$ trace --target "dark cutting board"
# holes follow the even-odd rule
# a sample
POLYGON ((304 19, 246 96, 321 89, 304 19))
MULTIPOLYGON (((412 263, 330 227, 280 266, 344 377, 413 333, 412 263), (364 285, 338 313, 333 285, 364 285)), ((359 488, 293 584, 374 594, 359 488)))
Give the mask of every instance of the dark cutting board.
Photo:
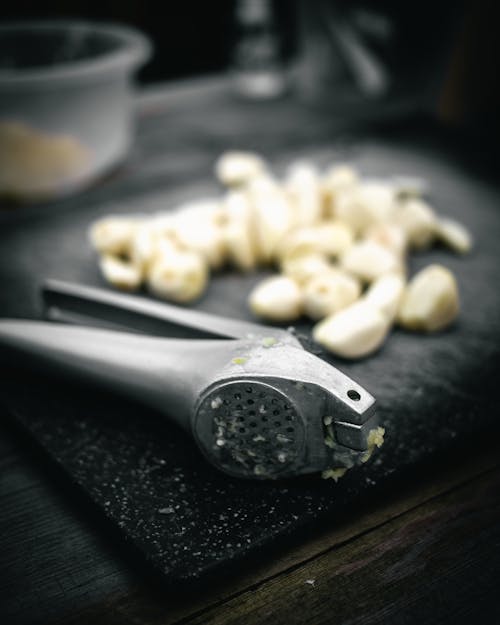
MULTIPOLYGON (((386 443, 365 466, 350 471, 337 483, 312 477, 273 483, 249 482, 230 478, 209 467, 186 436, 144 408, 87 389, 73 388, 64 381, 5 372, 1 399, 8 414, 43 447, 78 487, 86 506, 96 506, 136 549, 171 582, 187 581, 234 562, 315 523, 334 522, 336 517, 372 494, 380 496, 389 488, 401 487, 409 476, 424 475, 442 457, 454 453, 481 454, 480 436, 499 435, 496 394, 500 330, 500 191, 434 150, 418 150, 373 140, 354 143, 347 153, 366 176, 417 175, 428 180, 432 202, 440 213, 458 218, 470 228, 477 243, 472 254, 462 258, 440 248, 411 257, 411 272, 431 262, 441 262, 457 274, 463 310, 453 329, 431 336, 412 335, 396 329, 379 354, 359 362, 330 361, 367 388, 378 399, 381 422, 386 429, 386 443)), ((131 193, 127 185, 114 184, 113 200, 102 190, 54 205, 2 216, 2 244, 0 250, 0 308, 2 316, 38 317, 37 286, 45 276, 104 287, 85 235, 93 219, 112 212, 131 213, 165 209, 183 200, 218 192, 208 177, 196 184, 157 185, 150 192, 131 193)), ((245 302, 246 292, 261 276, 242 276, 231 273, 215 277, 197 308, 249 320, 245 302)), ((319 163, 347 156, 343 153, 319 149, 306 151, 319 163)), ((273 162, 278 168, 298 154, 284 153, 273 162)), ((302 323, 298 329, 305 333, 311 327, 302 323)))

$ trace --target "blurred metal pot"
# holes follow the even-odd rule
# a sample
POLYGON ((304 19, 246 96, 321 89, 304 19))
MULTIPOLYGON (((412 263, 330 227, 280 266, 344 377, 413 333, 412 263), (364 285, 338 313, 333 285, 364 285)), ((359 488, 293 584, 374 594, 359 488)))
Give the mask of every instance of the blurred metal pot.
POLYGON ((128 27, 73 21, 11 23, 0 27, 0 195, 26 201, 47 199, 73 192, 87 185, 119 162, 127 154, 132 138, 132 75, 151 55, 151 44, 144 35, 128 27))

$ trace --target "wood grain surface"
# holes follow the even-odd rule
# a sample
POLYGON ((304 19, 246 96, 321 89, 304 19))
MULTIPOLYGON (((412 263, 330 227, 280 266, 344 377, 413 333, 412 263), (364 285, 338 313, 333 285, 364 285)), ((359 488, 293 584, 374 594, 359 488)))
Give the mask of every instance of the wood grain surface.
POLYGON ((122 595, 117 593, 104 604, 99 603, 65 617, 60 623, 109 622, 161 624, 190 623, 377 623, 421 622, 424 618, 431 622, 472 622, 476 616, 500 614, 493 602, 500 566, 493 548, 498 542, 498 522, 499 508, 498 481, 500 477, 498 448, 491 448, 481 458, 447 470, 443 468, 439 479, 425 486, 413 484, 378 503, 372 503, 354 517, 344 517, 331 529, 316 533, 290 548, 271 551, 233 578, 224 579, 188 596, 153 591, 143 584, 122 595))
MULTIPOLYGON (((39 314, 37 284, 43 275, 101 285, 94 259, 82 235, 89 223, 101 214, 158 210, 187 199, 220 192, 210 175, 213 159, 229 147, 257 149, 267 155, 279 171, 294 157, 312 155, 320 163, 333 158, 354 160, 364 172, 374 175, 405 173, 424 175, 436 191, 437 204, 463 219, 481 238, 479 252, 470 259, 445 258, 458 274, 467 312, 458 326, 458 343, 447 334, 427 340, 431 358, 425 359, 416 338, 397 333, 389 342, 382 357, 397 364, 398 375, 384 376, 380 361, 374 358, 360 366, 342 363, 342 369, 360 381, 376 387, 387 416, 397 423, 391 448, 394 458, 408 457, 413 470, 329 520, 306 526, 283 542, 269 544, 217 574, 181 590, 167 589, 146 562, 114 530, 65 478, 16 427, 2 419, 0 427, 0 615, 6 623, 379 623, 466 623, 483 618, 500 619, 496 594, 499 571, 498 453, 495 402, 500 330, 499 296, 490 286, 498 281, 500 220, 495 212, 499 197, 497 187, 486 178, 484 164, 471 158, 465 147, 422 121, 362 131, 349 128, 348 117, 334 119, 327 112, 305 107, 294 98, 258 105, 233 99, 224 81, 204 81, 147 95, 141 99, 138 138, 132 155, 118 171, 81 196, 48 205, 10 209, 0 215, 2 229, 0 306, 2 316, 35 317, 39 314), (402 433, 410 412, 422 414, 421 424, 412 422, 415 459, 402 433), (417 463, 417 449, 427 451, 430 459, 427 466, 417 463), (440 459, 431 454, 434 442, 442 442, 440 459)), ((201 309, 247 318, 244 293, 258 278, 227 275, 214 280, 201 309)), ((440 249, 432 255, 415 259, 412 269, 444 256, 440 249)))

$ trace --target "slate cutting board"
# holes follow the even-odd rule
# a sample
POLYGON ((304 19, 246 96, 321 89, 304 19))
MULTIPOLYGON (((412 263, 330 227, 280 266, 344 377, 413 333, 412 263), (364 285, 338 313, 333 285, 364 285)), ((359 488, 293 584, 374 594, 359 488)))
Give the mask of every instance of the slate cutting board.
MULTIPOLYGON (((86 497, 170 583, 188 582, 235 562, 299 531, 321 522, 335 522, 335 517, 371 494, 383 495, 384 489, 403 485, 407 476, 422 472, 450 451, 473 454, 482 453, 476 441, 499 434, 496 399, 500 328, 500 220, 499 191, 437 153, 367 141, 358 143, 349 153, 365 176, 418 175, 429 181, 433 203, 441 213, 456 217, 470 228, 477 242, 473 254, 462 258, 440 249, 412 257, 411 272, 431 262, 442 262, 458 276, 463 312, 454 328, 433 336, 416 336, 396 329, 380 353, 361 362, 345 362, 322 355, 358 381, 378 399, 382 425, 386 428, 386 443, 365 466, 351 471, 337 483, 310 477, 272 483, 240 481, 218 473, 207 464, 184 434, 143 407, 87 389, 75 388, 58 379, 4 371, 1 402, 13 420, 32 435, 86 497)), ((142 212, 163 209, 179 201, 216 192, 214 185, 204 180, 197 184, 115 197, 112 203, 99 194, 43 210, 3 217, 0 256, 1 316, 32 317, 38 316, 37 285, 45 276, 103 286, 84 233, 94 218, 112 212, 142 212)), ((214 278, 198 309, 250 320, 245 303, 245 292, 262 277, 228 273, 214 278)), ((322 164, 340 155, 322 148, 306 154, 322 164)), ((278 168, 298 154, 284 154, 274 162, 278 168)), ((307 334, 311 326, 299 323, 298 330, 307 334)))

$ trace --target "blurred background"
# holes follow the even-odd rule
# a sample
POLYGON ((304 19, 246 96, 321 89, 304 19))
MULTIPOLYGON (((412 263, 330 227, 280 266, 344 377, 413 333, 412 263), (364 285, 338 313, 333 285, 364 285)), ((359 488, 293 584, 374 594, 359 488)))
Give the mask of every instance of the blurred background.
POLYGON ((1 3, 0 20, 40 18, 83 18, 99 21, 116 21, 131 25, 145 32, 154 43, 154 56, 139 74, 139 82, 147 85, 170 80, 231 71, 235 78, 235 88, 247 97, 278 97, 288 90, 295 90, 306 100, 335 107, 352 107, 353 115, 400 110, 425 110, 445 122, 488 134, 499 131, 500 93, 498 75, 499 48, 493 0, 424 0, 409 3, 396 0, 220 0, 216 2, 189 1, 159 4, 137 0, 80 0, 43 2, 19 0, 14 3, 1 3))

